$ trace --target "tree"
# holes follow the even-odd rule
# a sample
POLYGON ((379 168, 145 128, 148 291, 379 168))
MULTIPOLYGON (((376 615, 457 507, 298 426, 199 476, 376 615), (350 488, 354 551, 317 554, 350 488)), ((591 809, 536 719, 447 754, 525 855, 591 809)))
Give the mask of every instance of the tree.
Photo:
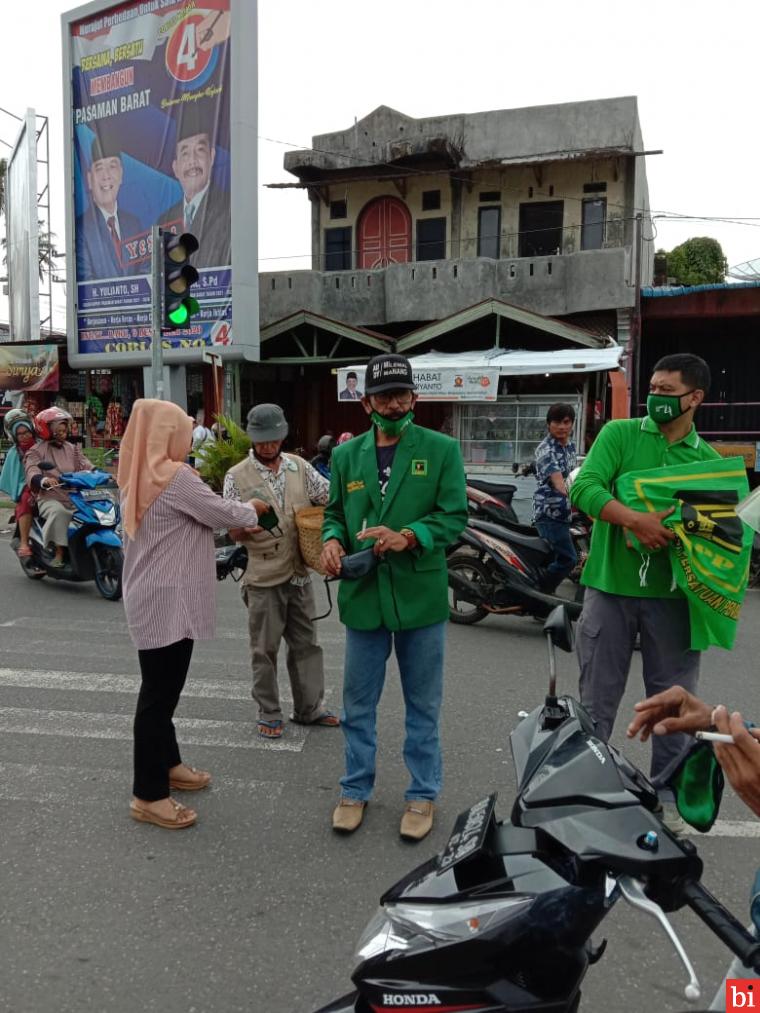
POLYGON ((726 258, 718 241, 709 237, 695 237, 689 239, 675 248, 667 254, 667 276, 673 278, 677 284, 689 286, 724 282, 728 267, 726 258))
MULTIPOLYGON (((56 269, 56 260, 66 255, 56 249, 56 233, 43 231, 44 223, 41 219, 38 223, 39 228, 38 239, 39 278, 42 283, 47 273, 53 275, 56 269)), ((0 243, 3 251, 2 260, 3 266, 7 266, 7 236, 1 236, 0 243)), ((1 277, 0 281, 7 282, 7 277, 1 277)), ((58 279, 53 277, 54 281, 58 279)))

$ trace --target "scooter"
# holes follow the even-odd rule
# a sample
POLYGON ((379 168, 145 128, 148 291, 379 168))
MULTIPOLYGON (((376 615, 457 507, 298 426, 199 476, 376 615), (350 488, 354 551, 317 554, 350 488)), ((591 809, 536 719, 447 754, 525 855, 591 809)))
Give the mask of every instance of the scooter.
POLYGON ((371 1013, 400 1008, 485 1013, 578 1013, 585 974, 605 954, 606 940, 595 946, 591 937, 619 899, 655 919, 674 948, 689 980, 684 989, 686 1000, 696 1002, 702 993, 693 966, 665 913, 689 906, 727 948, 760 974, 760 944, 700 882, 703 865, 692 842, 674 837, 657 816, 658 796, 654 785, 613 747, 596 737, 591 717, 573 697, 556 695, 554 646, 571 651, 573 635, 567 609, 556 609, 544 627, 549 645, 549 692, 542 706, 523 716, 510 737, 517 778, 517 795, 507 819, 496 819, 496 793, 479 801, 459 816, 444 850, 406 876, 382 896, 379 908, 359 939, 353 991, 320 1009, 319 1013, 371 1013))
MULTIPOLYGON (((34 581, 44 577, 73 582, 94 581, 99 593, 108 600, 115 601, 121 599, 122 589, 123 546, 119 532, 120 514, 117 486, 110 474, 94 470, 60 474, 58 482, 69 494, 74 510, 68 529, 68 559, 63 567, 53 567, 54 553, 44 544, 42 519, 35 515, 30 535, 31 557, 19 559, 24 574, 34 581)), ((17 523, 10 545, 16 551, 20 543, 17 523)), ((54 469, 48 462, 42 462, 40 467, 42 471, 54 469)))
POLYGON ((468 504, 468 512, 472 517, 498 523, 519 524, 519 519, 512 505, 512 500, 517 487, 510 484, 500 485, 469 479, 466 488, 468 504))
POLYGON ((216 548, 215 553, 216 577, 220 582, 230 576, 235 583, 239 582, 245 572, 248 562, 248 554, 245 545, 232 544, 216 548))
MULTIPOLYGON (((502 525, 471 519, 457 541, 447 551, 448 582, 450 591, 449 616, 453 623, 473 625, 491 614, 514 614, 543 619, 559 604, 567 604, 573 618, 577 618, 581 611, 583 590, 579 585, 573 602, 546 590, 547 568, 554 556, 551 546, 532 528, 519 525, 502 525)), ((582 531, 578 528, 575 534, 579 538, 582 531)))

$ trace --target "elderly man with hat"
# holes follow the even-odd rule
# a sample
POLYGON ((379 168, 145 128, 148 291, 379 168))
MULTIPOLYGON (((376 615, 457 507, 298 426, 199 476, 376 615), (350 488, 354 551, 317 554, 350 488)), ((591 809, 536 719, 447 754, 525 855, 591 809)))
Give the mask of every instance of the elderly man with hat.
POLYGON ((287 644, 287 667, 293 695, 293 722, 306 725, 337 726, 340 720, 325 709, 323 655, 313 622, 316 606, 309 575, 299 552, 295 512, 310 505, 326 505, 330 484, 307 461, 295 455, 282 453, 282 445, 288 434, 288 424, 281 406, 262 403, 252 408, 247 417, 247 433, 253 444, 248 456, 226 473, 223 489, 224 498, 246 502, 254 497, 270 504, 278 522, 271 530, 257 529, 251 534, 233 533, 248 549, 248 565, 243 578, 243 598, 249 610, 249 628, 253 676, 253 697, 258 706, 258 732, 265 739, 280 739, 285 729, 277 683, 277 655, 282 638, 287 644))
POLYGON ((444 644, 448 610, 446 549, 465 527, 467 516, 465 477, 459 445, 453 438, 413 424, 415 389, 411 364, 402 355, 384 354, 371 358, 366 370, 362 405, 373 424, 370 431, 335 448, 332 455, 332 482, 323 530, 322 568, 339 576, 343 556, 372 545, 378 566, 358 580, 342 581, 338 597, 341 619, 346 627, 346 644, 342 725, 345 738, 346 775, 341 779, 341 798, 333 813, 333 829, 350 834, 360 825, 375 782, 376 712, 385 679, 387 658, 395 647, 406 711, 404 757, 410 776, 400 828, 401 837, 414 841, 424 838, 432 827, 436 799, 443 783, 439 722, 443 685, 444 644))
POLYGON ((123 178, 122 151, 112 128, 103 127, 93 140, 91 147, 91 164, 85 173, 91 206, 76 220, 77 250, 77 280, 104 279, 127 275, 137 270, 129 261, 124 244, 144 232, 139 219, 119 206, 118 197, 123 178))

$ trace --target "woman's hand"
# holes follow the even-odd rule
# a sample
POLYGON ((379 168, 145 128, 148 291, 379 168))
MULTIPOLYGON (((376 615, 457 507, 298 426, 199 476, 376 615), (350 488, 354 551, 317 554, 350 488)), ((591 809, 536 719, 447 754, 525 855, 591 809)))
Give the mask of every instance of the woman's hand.
POLYGON ((710 728, 712 720, 712 707, 679 686, 673 686, 667 690, 640 702, 635 705, 636 714, 626 730, 627 737, 634 738, 638 735, 642 742, 647 741, 651 734, 662 735, 678 732, 692 733, 697 730, 710 728))
POLYGON ((320 567, 328 574, 332 576, 339 576, 342 565, 341 560, 346 554, 345 550, 341 544, 337 539, 333 538, 325 542, 320 557, 320 567))
POLYGON ((371 538, 376 539, 373 549, 376 556, 388 551, 397 552, 405 551, 410 546, 405 536, 399 532, 394 531, 386 526, 381 525, 370 527, 357 533, 357 538, 362 541, 371 538))

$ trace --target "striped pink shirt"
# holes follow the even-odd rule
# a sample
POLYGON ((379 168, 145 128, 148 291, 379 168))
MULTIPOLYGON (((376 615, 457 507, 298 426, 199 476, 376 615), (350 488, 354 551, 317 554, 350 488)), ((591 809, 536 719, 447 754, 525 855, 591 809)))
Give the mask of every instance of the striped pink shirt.
POLYGON ((215 631, 215 560, 213 530, 234 527, 254 527, 258 521, 256 511, 247 505, 223 499, 212 491, 189 467, 181 467, 171 482, 146 511, 133 539, 125 536, 125 554, 123 574, 123 598, 130 635, 137 649, 152 649, 169 645, 183 639, 213 639, 215 631))

